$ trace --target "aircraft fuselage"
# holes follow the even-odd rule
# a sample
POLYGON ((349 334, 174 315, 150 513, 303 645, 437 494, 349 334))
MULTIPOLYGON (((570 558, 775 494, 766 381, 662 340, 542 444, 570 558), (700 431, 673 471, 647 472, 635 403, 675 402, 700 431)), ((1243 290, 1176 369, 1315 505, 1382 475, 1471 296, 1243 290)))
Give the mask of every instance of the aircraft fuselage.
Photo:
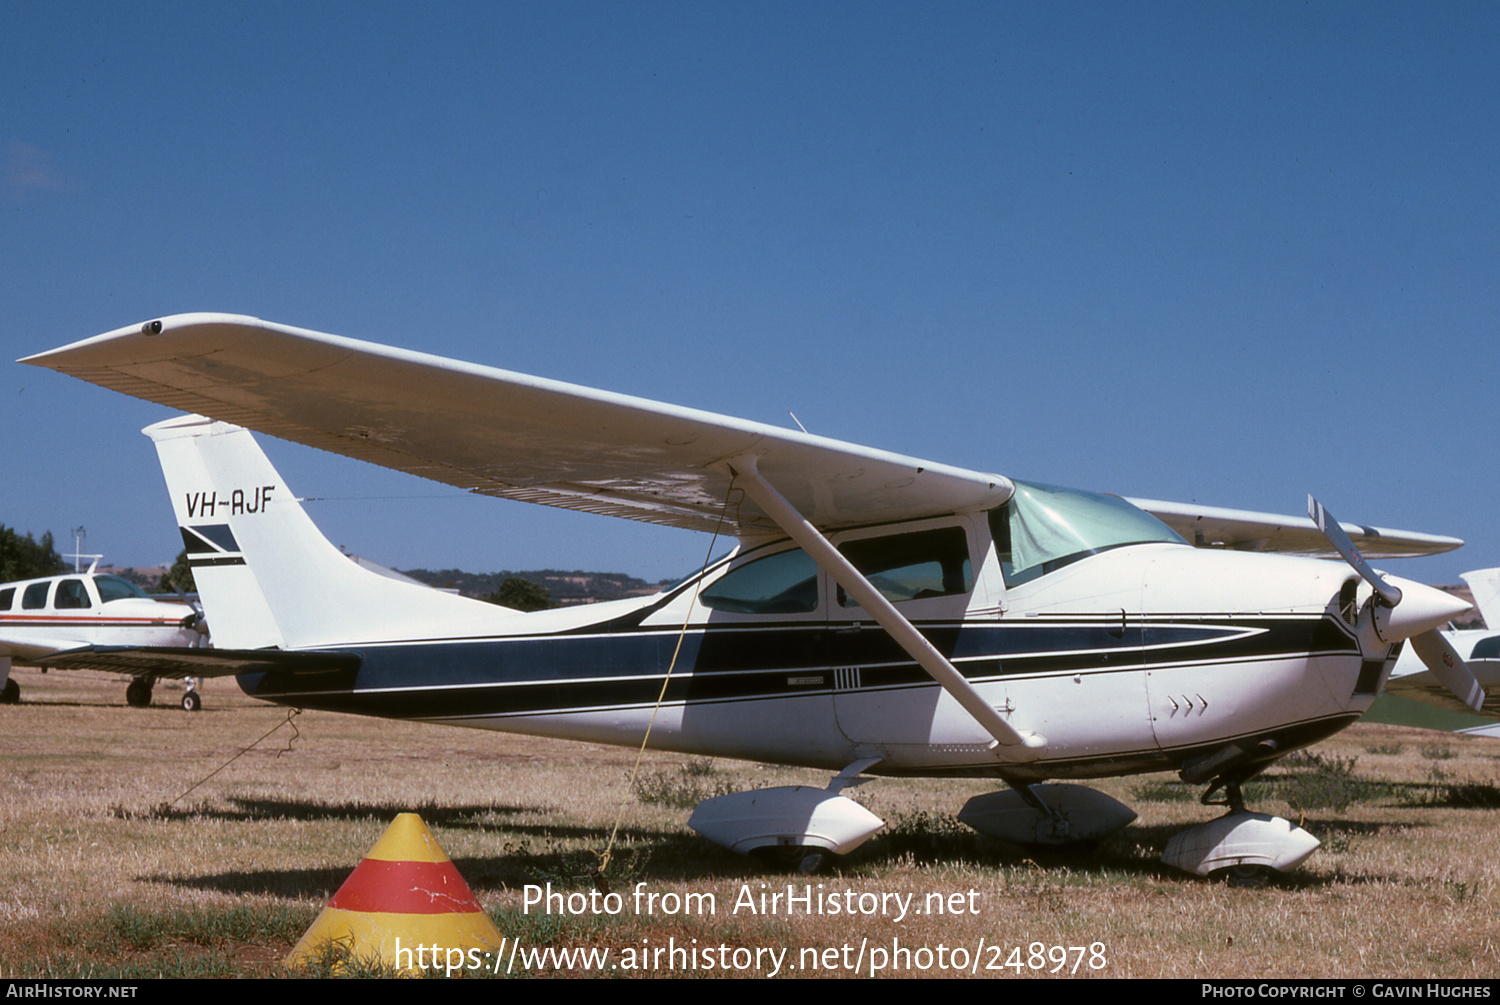
POLYGON ((240 676, 241 686, 254 697, 297 706, 618 744, 638 744, 661 694, 650 745, 679 751, 836 769, 861 759, 880 758, 873 774, 999 775, 1014 780, 1097 776, 1171 768, 1230 743, 1273 740, 1281 753, 1317 741, 1353 722, 1373 698, 1395 648, 1363 655, 1355 626, 1339 614, 1338 595, 1350 572, 1337 562, 1195 550, 1182 544, 1148 543, 1112 548, 1008 588, 983 514, 851 534, 843 542, 962 529, 974 573, 944 594, 938 571, 906 571, 907 578, 929 574, 936 594, 899 601, 914 624, 1015 727, 1045 734, 1047 750, 1032 763, 1017 764, 997 756, 991 737, 860 609, 841 603, 838 587, 814 568, 803 582, 800 567, 768 587, 770 600, 721 589, 739 569, 792 552, 785 543, 744 551, 694 581, 647 600, 500 617, 487 633, 321 647, 358 654, 358 667, 315 674, 265 673, 240 676))

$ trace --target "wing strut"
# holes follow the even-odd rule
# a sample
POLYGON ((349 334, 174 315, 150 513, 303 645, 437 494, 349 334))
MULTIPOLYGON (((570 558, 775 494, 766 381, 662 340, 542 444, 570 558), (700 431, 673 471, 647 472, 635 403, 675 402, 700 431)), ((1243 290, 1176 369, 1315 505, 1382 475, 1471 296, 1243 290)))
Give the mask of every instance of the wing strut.
POLYGON ((866 611, 938 684, 944 688, 995 740, 1003 757, 1016 762, 1037 760, 1046 746, 1046 739, 1039 733, 1017 731, 974 689, 964 676, 838 551, 826 537, 806 519, 759 473, 754 455, 742 455, 727 462, 734 477, 759 507, 866 611))

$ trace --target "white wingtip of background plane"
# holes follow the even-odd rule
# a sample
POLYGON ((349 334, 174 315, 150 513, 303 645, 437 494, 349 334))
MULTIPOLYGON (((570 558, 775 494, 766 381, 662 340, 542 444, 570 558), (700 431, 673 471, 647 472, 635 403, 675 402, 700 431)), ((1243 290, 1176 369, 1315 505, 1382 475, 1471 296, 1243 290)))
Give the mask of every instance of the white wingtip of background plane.
POLYGON ((1500 567, 1464 572, 1460 576, 1470 588, 1474 601, 1474 606, 1480 611, 1488 628, 1494 631, 1500 631, 1500 567))

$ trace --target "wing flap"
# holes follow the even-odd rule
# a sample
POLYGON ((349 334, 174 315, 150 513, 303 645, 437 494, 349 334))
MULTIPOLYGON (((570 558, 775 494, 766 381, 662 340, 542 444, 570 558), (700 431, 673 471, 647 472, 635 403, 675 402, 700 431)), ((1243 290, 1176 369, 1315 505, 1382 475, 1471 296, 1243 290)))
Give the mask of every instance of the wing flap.
POLYGON ((60 653, 48 660, 49 667, 62 670, 96 670, 156 679, 211 678, 263 672, 296 673, 300 674, 356 671, 362 661, 356 653, 340 651, 233 650, 163 647, 126 647, 88 646, 60 653))
MULTIPOLYGON (((1305 516, 1282 515, 1145 499, 1126 500, 1157 517, 1190 542, 1200 547, 1221 547, 1236 550, 1263 551, 1319 558, 1339 558, 1338 554, 1312 520, 1305 516)), ((1427 556, 1454 550, 1463 544, 1462 540, 1445 536, 1343 523, 1339 524, 1366 558, 1383 559, 1427 556)))
MULTIPOLYGON (((753 453, 761 471, 814 525, 827 529, 993 508, 1008 499, 1013 486, 1004 478, 705 412, 232 315, 189 314, 122 329, 22 360, 132 395, 487 495, 700 530, 715 529, 731 483, 725 460, 753 453)), ((725 527, 741 536, 777 532, 773 523, 750 500, 731 505, 725 527)))

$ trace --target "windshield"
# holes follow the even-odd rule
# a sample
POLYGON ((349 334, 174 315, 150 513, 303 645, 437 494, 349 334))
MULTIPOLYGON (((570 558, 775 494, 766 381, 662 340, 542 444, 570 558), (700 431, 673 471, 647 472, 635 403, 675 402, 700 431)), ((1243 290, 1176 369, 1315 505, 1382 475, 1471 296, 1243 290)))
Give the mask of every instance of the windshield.
POLYGON ((94 581, 99 594, 101 603, 106 603, 116 600, 130 598, 144 598, 148 595, 134 584, 121 577, 112 575, 95 575, 94 581))
POLYGON ((990 512, 991 529, 1007 585, 1017 585, 1098 552, 1131 544, 1154 542, 1181 544, 1187 543, 1162 522, 1118 497, 1046 485, 1016 481, 1014 494, 1006 505, 990 512))

